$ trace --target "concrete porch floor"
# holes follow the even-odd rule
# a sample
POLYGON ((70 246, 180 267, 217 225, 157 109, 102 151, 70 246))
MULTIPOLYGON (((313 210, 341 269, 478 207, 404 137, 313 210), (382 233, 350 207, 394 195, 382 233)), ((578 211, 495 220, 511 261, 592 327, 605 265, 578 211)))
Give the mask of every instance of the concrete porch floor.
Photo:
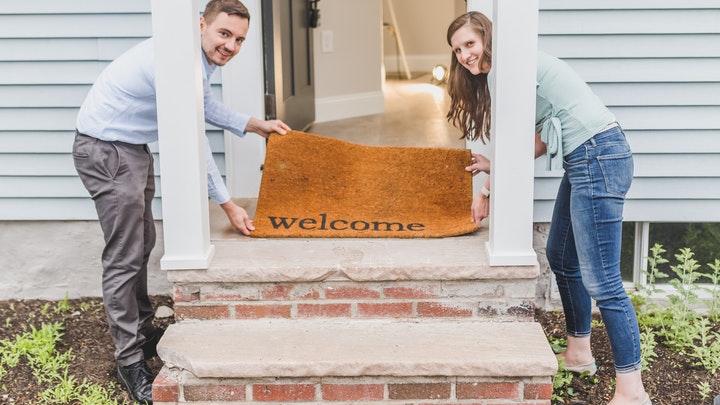
MULTIPOLYGON (((222 209, 213 203, 210 207, 211 242, 217 251, 207 271, 179 270, 168 272, 169 282, 265 282, 341 280, 370 281, 408 279, 443 280, 474 279, 528 279, 538 277, 539 266, 489 266, 485 246, 488 236, 486 227, 467 235, 445 238, 428 238, 408 239, 382 238, 252 238, 232 229, 222 209)), ((236 199, 237 203, 248 211, 250 218, 254 216, 257 199, 236 199)))

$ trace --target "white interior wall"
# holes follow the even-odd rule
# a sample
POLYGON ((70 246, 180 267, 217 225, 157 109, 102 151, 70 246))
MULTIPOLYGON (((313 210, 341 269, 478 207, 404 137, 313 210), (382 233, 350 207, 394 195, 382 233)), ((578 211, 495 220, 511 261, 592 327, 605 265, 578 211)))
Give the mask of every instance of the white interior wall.
POLYGON ((316 113, 316 122, 322 122, 384 112, 384 98, 382 92, 382 41, 381 37, 382 23, 382 0, 326 0, 319 3, 321 14, 320 26, 314 31, 314 58, 316 113))
POLYGON ((466 10, 465 0, 455 0, 451 1, 443 0, 383 0, 383 22, 392 25, 390 6, 392 5, 395 12, 397 27, 385 26, 383 30, 383 46, 384 68, 389 73, 396 73, 399 67, 401 73, 405 73, 396 40, 391 28, 399 30, 407 64, 413 75, 427 73, 437 64, 447 64, 450 56, 449 49, 445 38, 448 25, 459 15, 466 10))

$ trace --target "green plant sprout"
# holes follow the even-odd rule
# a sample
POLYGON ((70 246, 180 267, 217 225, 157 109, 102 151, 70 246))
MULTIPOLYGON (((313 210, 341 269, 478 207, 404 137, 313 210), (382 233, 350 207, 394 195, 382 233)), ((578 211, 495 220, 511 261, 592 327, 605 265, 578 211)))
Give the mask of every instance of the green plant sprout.
POLYGON ((38 330, 32 324, 28 330, 12 339, 6 339, 0 340, 0 382, 8 374, 8 370, 14 368, 24 359, 32 371, 33 375, 39 383, 49 385, 48 389, 39 394, 40 404, 59 404, 78 403, 82 405, 118 405, 117 401, 112 399, 106 388, 83 381, 78 383, 76 377, 68 375, 69 365, 76 358, 69 349, 66 353, 57 352, 56 346, 62 336, 63 325, 59 323, 48 324, 44 322, 38 330))

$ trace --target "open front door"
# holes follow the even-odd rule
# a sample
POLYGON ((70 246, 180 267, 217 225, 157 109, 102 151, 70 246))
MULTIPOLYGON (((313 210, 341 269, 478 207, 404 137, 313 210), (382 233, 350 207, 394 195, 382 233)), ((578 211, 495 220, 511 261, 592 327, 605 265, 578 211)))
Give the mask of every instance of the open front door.
POLYGON ((305 130, 315 121, 315 107, 313 61, 313 39, 312 26, 317 24, 317 0, 262 0, 263 40, 265 68, 266 119, 280 119, 295 130, 305 130))

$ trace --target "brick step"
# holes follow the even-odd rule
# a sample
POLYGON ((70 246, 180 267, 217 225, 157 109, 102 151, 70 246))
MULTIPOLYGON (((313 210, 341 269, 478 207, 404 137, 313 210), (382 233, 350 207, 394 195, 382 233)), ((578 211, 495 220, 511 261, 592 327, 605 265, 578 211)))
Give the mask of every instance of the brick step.
POLYGON ((394 318, 458 317, 492 318, 496 320, 532 320, 538 265, 516 266, 490 266, 485 251, 486 233, 478 232, 468 236, 434 239, 245 239, 215 242, 216 256, 207 270, 176 270, 168 272, 168 278, 174 285, 175 308, 178 320, 201 319, 303 318, 322 317, 369 318, 385 317, 394 318))
POLYGON ((484 322, 476 320, 436 319, 418 321, 383 319, 361 320, 335 319, 260 319, 256 320, 223 320, 196 322, 181 322, 170 326, 158 347, 158 352, 166 366, 154 383, 155 405, 209 401, 255 404, 272 402, 317 403, 374 403, 391 404, 434 403, 476 403, 480 400, 501 403, 549 405, 552 388, 551 378, 556 371, 557 363, 540 326, 534 322, 484 322))

